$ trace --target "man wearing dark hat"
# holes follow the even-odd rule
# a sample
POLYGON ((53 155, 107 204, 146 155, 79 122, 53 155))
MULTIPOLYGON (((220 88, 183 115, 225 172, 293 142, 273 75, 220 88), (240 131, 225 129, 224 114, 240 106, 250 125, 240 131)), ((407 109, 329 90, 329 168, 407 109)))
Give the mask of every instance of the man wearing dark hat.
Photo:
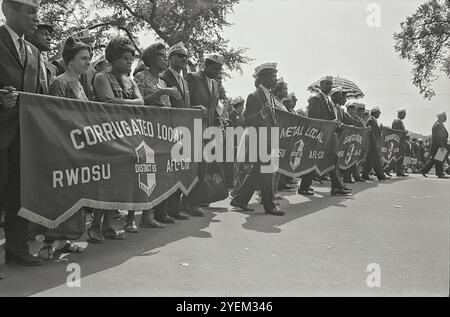
MULTIPOLYGON (((331 75, 320 79, 320 88, 319 92, 311 97, 308 101, 307 112, 307 116, 311 118, 326 120, 335 120, 336 118, 334 108, 327 95, 331 92, 333 83, 331 75)), ((345 187, 342 183, 335 167, 329 174, 331 181, 331 195, 348 195, 351 190, 345 187)), ((300 186, 298 190, 298 194, 305 195, 314 195, 314 192, 311 187, 312 182, 314 178, 315 172, 312 172, 303 176, 300 186)), ((337 159, 337 153, 336 155, 336 161, 337 159)))
POLYGON ((438 120, 434 124, 432 128, 432 133, 431 150, 429 159, 427 163, 421 170, 421 174, 426 178, 428 173, 434 165, 438 178, 450 178, 444 174, 443 167, 443 162, 445 161, 445 157, 441 160, 434 159, 439 149, 440 150, 448 153, 448 132, 444 125, 446 121, 447 117, 445 111, 437 115, 438 120))
POLYGON ((50 84, 57 75, 58 70, 55 65, 48 61, 46 53, 51 50, 51 37, 54 29, 51 25, 47 24, 38 24, 35 32, 30 36, 26 36, 26 39, 36 47, 40 51, 41 55, 41 86, 43 94, 48 94, 50 84))
MULTIPOLYGON (((397 111, 397 118, 393 120, 392 127, 390 128, 397 130, 407 131, 402 120, 405 119, 406 115, 406 111, 405 109, 401 109, 397 111)), ((396 174, 397 176, 402 177, 409 176, 403 172, 403 164, 404 156, 402 156, 395 164, 396 174)), ((400 149, 400 153, 404 153, 405 149, 404 147, 400 149)))
MULTIPOLYGON (((276 63, 266 63, 259 66, 255 69, 255 76, 259 78, 260 83, 259 88, 248 96, 244 113, 245 121, 247 127, 254 127, 258 130, 259 128, 264 127, 270 131, 271 127, 276 126, 276 120, 274 112, 275 104, 275 98, 271 91, 277 83, 276 72, 277 74, 276 63)), ((270 166, 270 162, 262 162, 258 156, 257 162, 255 162, 231 202, 231 206, 246 211, 253 211, 247 206, 256 189, 260 188, 263 206, 266 214, 282 216, 286 213, 275 206, 273 199, 273 173, 260 170, 263 165, 270 166)), ((270 140, 267 141, 268 148, 270 149, 270 140)), ((266 136, 271 134, 267 132, 266 136)))
POLYGON ((38 0, 3 0, 2 5, 2 11, 7 21, 5 25, 0 26, 0 89, 8 90, 8 93, 0 92, 0 204, 5 204, 5 259, 6 263, 15 262, 24 265, 40 265, 44 263, 43 258, 30 255, 26 240, 28 221, 17 215, 20 207, 20 145, 18 99, 17 91, 40 93, 40 51, 24 39, 24 35, 30 35, 35 31, 37 22, 38 0))
MULTIPOLYGON (((205 57, 204 68, 197 72, 188 73, 185 78, 188 84, 188 88, 190 97, 190 103, 192 107, 200 108, 206 113, 206 117, 203 121, 205 127, 216 126, 220 126, 220 116, 218 111, 219 91, 219 85, 217 81, 223 66, 224 58, 217 54, 210 54, 205 57)), ((200 192, 202 186, 201 182, 205 179, 206 167, 204 163, 198 163, 198 176, 200 181, 197 183, 188 196, 184 196, 182 200, 182 207, 188 215, 203 217, 205 213, 200 206, 203 202, 203 197, 204 193, 200 192)))
POLYGON ((366 180, 373 180, 370 176, 370 171, 373 169, 379 181, 388 179, 391 177, 388 177, 384 174, 381 163, 381 130, 377 120, 380 116, 381 112, 379 107, 374 107, 371 111, 371 116, 367 122, 367 126, 372 128, 369 132, 369 149, 366 157, 366 161, 364 165, 362 174, 362 178, 366 180))

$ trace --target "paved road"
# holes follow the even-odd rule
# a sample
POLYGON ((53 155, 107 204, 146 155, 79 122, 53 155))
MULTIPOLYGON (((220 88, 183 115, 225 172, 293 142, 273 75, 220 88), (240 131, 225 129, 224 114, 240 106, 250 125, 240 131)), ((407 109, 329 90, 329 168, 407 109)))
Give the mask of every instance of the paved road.
POLYGON ((256 211, 251 213, 228 212, 228 200, 212 205, 205 218, 194 218, 186 222, 180 222, 165 229, 143 229, 139 234, 129 235, 127 241, 108 241, 102 246, 89 244, 85 254, 67 256, 68 262, 55 262, 36 268, 0 266, 6 277, 0 281, 0 296, 104 296, 343 296, 417 296, 449 296, 449 232, 450 180, 439 180, 430 175, 428 179, 416 175, 379 184, 375 182, 355 185, 353 197, 331 197, 327 186, 316 186, 316 196, 309 198, 286 192, 280 206, 289 212, 285 217, 263 215, 261 206, 255 203, 256 211), (66 286, 68 263, 79 263, 81 271, 81 287, 66 286), (367 272, 367 265, 377 263, 380 269, 380 287, 368 288, 366 280, 368 275, 376 271, 367 272))

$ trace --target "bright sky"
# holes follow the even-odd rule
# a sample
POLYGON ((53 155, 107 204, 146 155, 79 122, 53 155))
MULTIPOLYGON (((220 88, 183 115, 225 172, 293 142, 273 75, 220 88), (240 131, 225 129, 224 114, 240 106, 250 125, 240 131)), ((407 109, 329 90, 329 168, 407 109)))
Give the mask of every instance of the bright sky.
MULTIPOLYGON (((411 64, 399 58, 393 47, 393 33, 400 31, 400 22, 413 13, 424 0, 380 0, 376 2, 381 8, 380 28, 372 28, 367 25, 368 5, 375 1, 354 0, 241 0, 228 20, 234 25, 224 30, 224 37, 230 39, 232 46, 249 47, 248 56, 254 59, 249 65, 243 65, 243 74, 235 73, 224 84, 229 97, 246 96, 254 89, 254 80, 251 75, 257 65, 267 62, 277 62, 280 76, 288 83, 289 92, 294 92, 299 100, 298 106, 305 107, 310 94, 306 89, 310 84, 325 75, 337 75, 350 79, 360 86, 366 95, 363 101, 371 108, 376 105, 381 107, 382 113, 380 120, 384 125, 390 125, 399 108, 407 108, 407 116, 404 122, 408 130, 427 135, 431 134, 431 127, 436 119, 435 114, 445 110, 450 114, 450 80, 441 72, 441 77, 434 85, 437 95, 430 101, 423 99, 416 88, 411 82, 411 64)), ((140 42, 144 47, 153 41, 153 37, 143 32, 140 36, 140 42)))
POLYGON ((235 8, 235 13, 228 20, 235 25, 225 30, 225 37, 229 38, 233 46, 249 47, 248 54, 254 61, 243 67, 243 75, 236 74, 224 84, 229 96, 234 97, 240 95, 246 97, 254 88, 252 75, 256 66, 265 62, 277 62, 280 76, 288 83, 289 91, 295 92, 301 107, 305 107, 310 93, 305 89, 314 81, 325 75, 337 75, 350 79, 360 86, 366 96, 363 101, 370 107, 377 105, 381 107, 382 113, 380 120, 384 125, 390 125, 398 108, 406 108, 407 116, 404 122, 408 130, 427 135, 431 134, 431 128, 436 119, 435 114, 445 110, 450 114, 450 80, 443 74, 435 84, 436 96, 430 101, 423 99, 416 88, 411 82, 411 64, 400 59, 394 49, 393 33, 400 31, 400 22, 413 13, 423 1, 411 0, 383 0, 375 2, 381 7, 381 22, 379 28, 370 28, 367 24, 368 11, 366 6, 375 1, 353 0, 243 0, 235 8))

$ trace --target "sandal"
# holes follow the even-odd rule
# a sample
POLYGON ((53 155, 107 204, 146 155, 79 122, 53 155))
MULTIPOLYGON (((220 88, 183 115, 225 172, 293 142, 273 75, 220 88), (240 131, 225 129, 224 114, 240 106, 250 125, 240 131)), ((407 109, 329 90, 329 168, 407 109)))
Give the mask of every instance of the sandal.
POLYGON ((126 236, 125 237, 125 232, 121 231, 117 231, 112 228, 106 229, 108 230, 103 231, 103 236, 105 239, 118 240, 124 240, 126 236))
POLYGON ((45 245, 39 250, 38 255, 44 259, 53 259, 53 257, 55 250, 52 244, 48 244, 46 245, 45 245))
POLYGON ((133 233, 138 233, 139 231, 139 229, 135 221, 132 221, 125 224, 124 229, 126 232, 133 233))
POLYGON ((60 249, 55 251, 62 253, 82 253, 84 250, 84 248, 70 241, 69 241, 60 249))
POLYGON ((97 234, 92 230, 95 230, 91 227, 87 230, 87 234, 89 238, 88 241, 89 241, 95 244, 102 244, 104 240, 102 235, 101 233, 97 234))

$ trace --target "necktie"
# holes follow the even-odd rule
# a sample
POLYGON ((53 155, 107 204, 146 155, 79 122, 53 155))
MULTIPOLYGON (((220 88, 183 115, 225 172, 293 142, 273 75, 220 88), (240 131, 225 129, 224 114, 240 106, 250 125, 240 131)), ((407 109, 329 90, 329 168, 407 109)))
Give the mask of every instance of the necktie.
POLYGON ((25 46, 24 40, 21 38, 19 38, 19 53, 22 64, 24 64, 26 59, 26 55, 25 46))

